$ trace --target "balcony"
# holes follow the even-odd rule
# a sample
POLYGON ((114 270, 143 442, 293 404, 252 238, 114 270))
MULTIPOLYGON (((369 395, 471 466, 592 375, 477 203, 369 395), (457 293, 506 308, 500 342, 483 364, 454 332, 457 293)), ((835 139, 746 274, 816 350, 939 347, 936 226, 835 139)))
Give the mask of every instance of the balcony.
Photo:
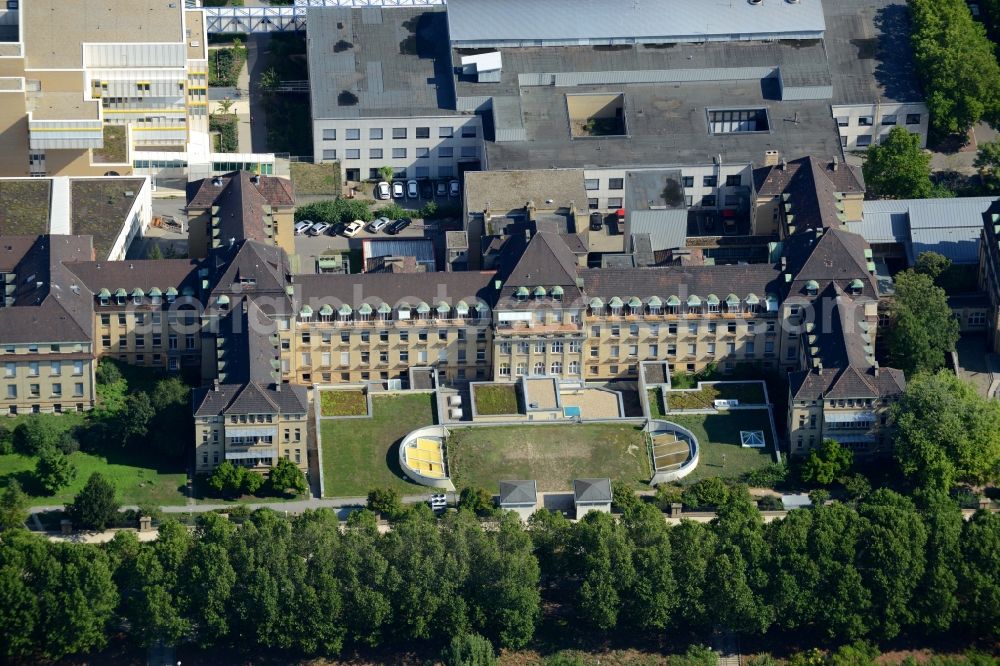
POLYGON ((497 324, 495 335, 532 335, 566 333, 580 333, 584 330, 582 323, 544 323, 532 321, 502 321, 497 324))

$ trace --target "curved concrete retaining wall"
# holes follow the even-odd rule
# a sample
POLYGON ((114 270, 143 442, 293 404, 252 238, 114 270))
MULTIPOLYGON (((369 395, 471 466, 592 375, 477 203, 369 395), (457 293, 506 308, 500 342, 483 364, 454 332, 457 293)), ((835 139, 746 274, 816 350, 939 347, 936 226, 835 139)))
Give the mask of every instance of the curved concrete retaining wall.
POLYGON ((653 477, 650 482, 651 486, 677 481, 687 476, 698 466, 700 458, 700 452, 697 439, 689 430, 669 421, 657 419, 649 421, 645 429, 651 437, 661 433, 673 433, 681 435, 690 442, 692 453, 687 461, 678 468, 659 472, 654 471, 653 477))
MULTIPOLYGON (((435 478, 426 476, 415 470, 407 464, 405 450, 407 445, 419 437, 427 437, 440 438, 442 442, 442 454, 445 455, 444 441, 450 433, 444 426, 434 425, 419 428, 407 434, 400 443, 398 453, 400 466, 407 477, 416 483, 423 485, 448 491, 456 491, 449 475, 442 478, 435 478)), ((445 460, 446 466, 449 461, 445 460)))

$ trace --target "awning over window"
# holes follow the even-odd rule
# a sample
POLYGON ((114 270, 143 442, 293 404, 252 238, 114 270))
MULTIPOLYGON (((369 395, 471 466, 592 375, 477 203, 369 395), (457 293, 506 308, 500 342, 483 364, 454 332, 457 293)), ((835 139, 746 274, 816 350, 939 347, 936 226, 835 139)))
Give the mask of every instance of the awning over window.
POLYGON ((364 315, 369 315, 372 313, 372 309, 371 305, 367 303, 363 303, 359 308, 358 313, 364 315))
POLYGON ((149 292, 149 296, 154 297, 158 297, 162 295, 162 293, 159 288, 155 287, 152 287, 149 292))
POLYGON ((109 290, 105 288, 103 288, 99 291, 98 296, 101 298, 110 298, 111 294, 109 290))
POLYGON ((303 305, 300 311, 300 316, 307 317, 312 315, 313 313, 311 306, 307 305, 303 305))
POLYGON ((747 304, 753 305, 758 304, 760 299, 755 294, 750 293, 745 300, 747 304))
POLYGON ((547 293, 546 289, 541 286, 537 286, 534 290, 533 294, 537 297, 544 297, 547 293))
POLYGON ((417 307, 417 313, 424 314, 429 313, 430 307, 426 302, 420 302, 417 307))
MULTIPOLYGON (((216 301, 218 305, 227 305, 231 302, 229 296, 225 294, 222 294, 217 297, 216 301)), ((310 312, 311 314, 311 309, 310 312)))
POLYGON ((736 306, 740 304, 740 299, 736 294, 731 293, 726 298, 725 303, 729 306, 736 306))
POLYGON ((638 308, 642 306, 642 301, 637 297, 631 297, 628 302, 629 307, 634 308, 638 308))
POLYGON ((225 454, 226 460, 241 459, 269 458, 273 459, 277 457, 277 449, 260 449, 259 451, 255 450, 251 451, 227 451, 225 454))
POLYGON ((706 301, 708 305, 718 306, 720 303, 719 297, 714 294, 708 294, 706 301))
POLYGON ((319 313, 322 316, 330 316, 333 314, 333 310, 332 306, 328 304, 325 304, 321 306, 319 313))
POLYGON ((604 304, 602 299, 596 297, 592 298, 589 304, 590 307, 595 310, 603 308, 604 304))
POLYGON ((459 301, 455 307, 457 314, 465 314, 469 312, 469 308, 465 301, 459 301))
POLYGON ((687 305, 690 307, 697 307, 701 305, 701 299, 696 295, 690 295, 687 301, 687 305))
POLYGON ((353 309, 350 305, 345 303, 346 304, 342 304, 338 310, 339 315, 349 315, 353 313, 353 309))
POLYGON ((122 288, 120 288, 116 290, 115 295, 117 297, 127 297, 127 292, 122 288))
POLYGON ((553 287, 550 293, 554 296, 561 296, 565 293, 562 287, 557 285, 557 286, 553 287))
POLYGON ((647 302, 649 306, 654 307, 662 307, 662 302, 660 298, 656 296, 651 296, 647 302))
POLYGON ((524 296, 525 298, 529 293, 529 289, 528 291, 527 287, 521 286, 523 287, 518 287, 515 293, 515 295, 520 297, 524 296))
POLYGON ((388 304, 383 302, 377 309, 378 313, 383 314, 387 314, 391 313, 392 307, 388 304))
POLYGON ((450 306, 446 303, 441 302, 437 307, 437 312, 445 314, 451 311, 450 306))
POLYGON ((667 306, 676 306, 680 305, 680 299, 675 295, 671 295, 667 300, 667 306))

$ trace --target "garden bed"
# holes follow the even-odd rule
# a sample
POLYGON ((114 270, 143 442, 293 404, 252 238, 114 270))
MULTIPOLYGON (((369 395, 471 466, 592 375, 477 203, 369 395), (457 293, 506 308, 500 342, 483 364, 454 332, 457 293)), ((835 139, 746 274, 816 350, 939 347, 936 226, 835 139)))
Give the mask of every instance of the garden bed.
POLYGON ((472 386, 473 398, 477 415, 487 416, 496 415, 515 415, 519 413, 516 385, 497 384, 483 385, 476 385, 472 386))
POLYGON ((105 125, 103 128, 103 148, 92 150, 93 161, 96 163, 110 163, 114 164, 127 163, 127 131, 125 126, 113 125, 105 125))
POLYGON ((326 390, 320 392, 321 416, 368 416, 368 403, 365 390, 326 390))
POLYGON ((686 409, 713 409, 715 400, 737 400, 740 406, 765 405, 765 392, 762 384, 758 382, 725 382, 727 383, 703 384, 696 390, 675 390, 666 392, 667 412, 686 409))

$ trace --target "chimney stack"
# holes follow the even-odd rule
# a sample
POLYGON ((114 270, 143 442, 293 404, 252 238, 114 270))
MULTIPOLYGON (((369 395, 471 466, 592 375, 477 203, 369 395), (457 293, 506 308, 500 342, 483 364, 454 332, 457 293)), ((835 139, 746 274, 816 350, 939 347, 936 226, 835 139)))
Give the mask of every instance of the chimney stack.
POLYGON ((783 157, 780 161, 780 169, 783 171, 787 171, 787 162, 783 157))
POLYGON ((220 389, 220 383, 218 378, 215 378, 213 382, 213 390, 217 393, 220 389))
POLYGON ((838 156, 834 155, 832 162, 832 169, 835 173, 838 169, 839 165, 839 160, 838 156))

